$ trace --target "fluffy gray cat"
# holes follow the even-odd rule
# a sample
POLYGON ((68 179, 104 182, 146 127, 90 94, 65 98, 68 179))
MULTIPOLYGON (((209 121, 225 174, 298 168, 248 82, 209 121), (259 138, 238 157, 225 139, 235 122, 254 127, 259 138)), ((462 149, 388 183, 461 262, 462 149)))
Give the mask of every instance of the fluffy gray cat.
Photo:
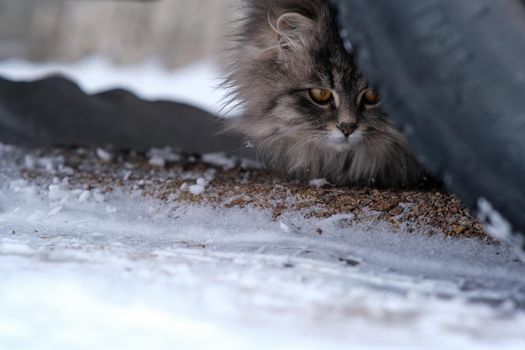
POLYGON ((226 83, 233 93, 232 101, 240 104, 243 111, 242 117, 232 119, 226 129, 245 135, 256 147, 265 162, 271 167, 301 178, 325 178, 338 185, 355 185, 404 186, 414 184, 422 177, 423 171, 400 132, 395 129, 382 108, 379 94, 367 85, 367 78, 357 69, 353 55, 346 51, 331 7, 324 0, 251 0, 244 2, 245 17, 238 29, 237 44, 230 57, 231 65, 226 83))

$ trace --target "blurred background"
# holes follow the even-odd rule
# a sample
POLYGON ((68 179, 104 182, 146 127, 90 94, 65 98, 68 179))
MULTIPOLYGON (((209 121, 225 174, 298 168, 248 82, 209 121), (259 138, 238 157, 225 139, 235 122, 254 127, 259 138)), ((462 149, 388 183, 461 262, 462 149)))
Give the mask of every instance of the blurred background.
POLYGON ((0 0, 0 142, 15 144, 47 145, 61 144, 112 145, 131 148, 172 147, 198 153, 213 151, 237 152, 242 146, 242 140, 224 135, 219 138, 220 125, 215 118, 234 116, 241 111, 225 105, 227 91, 221 87, 223 75, 221 53, 229 46, 227 33, 231 32, 231 22, 238 16, 239 0, 0 0))
POLYGON ((0 0, 0 76, 14 81, 30 81, 55 74, 64 76, 74 81, 89 95, 116 88, 124 88, 146 100, 167 100, 187 103, 217 115, 222 109, 225 92, 220 89, 221 73, 220 55, 228 46, 227 33, 231 31, 231 22, 236 18, 239 0, 0 0))
POLYGON ((88 56, 101 55, 120 65, 134 64, 153 58, 159 59, 167 68, 177 68, 213 55, 225 48, 226 42, 224 36, 228 23, 232 19, 236 0, 1 0, 0 5, 0 58, 22 57, 35 62, 57 61, 72 62, 88 56))

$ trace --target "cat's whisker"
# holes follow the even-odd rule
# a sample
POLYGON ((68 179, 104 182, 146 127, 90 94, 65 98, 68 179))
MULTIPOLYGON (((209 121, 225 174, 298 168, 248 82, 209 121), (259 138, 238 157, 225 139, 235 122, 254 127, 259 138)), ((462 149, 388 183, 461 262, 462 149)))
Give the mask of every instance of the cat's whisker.
POLYGON ((291 146, 289 150, 289 153, 292 154, 299 148, 304 146, 314 140, 317 137, 314 135, 309 135, 301 139, 291 146))

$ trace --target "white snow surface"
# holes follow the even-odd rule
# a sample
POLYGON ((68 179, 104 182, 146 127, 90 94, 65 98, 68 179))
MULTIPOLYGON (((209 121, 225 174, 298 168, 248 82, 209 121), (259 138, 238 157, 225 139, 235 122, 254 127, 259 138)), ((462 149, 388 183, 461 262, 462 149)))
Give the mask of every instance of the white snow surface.
MULTIPOLYGON (((271 212, 253 209, 220 209, 147 199, 136 191, 103 193, 98 189, 75 188, 66 181, 21 180, 18 168, 38 164, 52 176, 56 169, 64 170, 60 158, 40 158, 12 146, 0 146, 0 349, 409 349, 525 349, 525 278, 525 267, 506 246, 489 244, 473 239, 456 239, 403 232, 383 222, 366 222, 349 227, 341 224, 349 219, 349 214, 323 219, 307 219, 291 214, 274 223, 271 212), (317 226, 324 230, 322 236, 314 232, 317 226)), ((208 182, 197 174, 189 183, 205 187, 208 182)))
MULTIPOLYGON (((223 107, 226 91, 220 87, 222 73, 217 63, 212 59, 203 60, 174 71, 169 70, 158 61, 152 60, 147 62, 123 67, 115 65, 109 60, 101 56, 94 56, 71 63, 62 63, 58 62, 38 63, 16 58, 17 59, 0 60, 0 76, 17 81, 29 81, 43 78, 50 75, 62 75, 76 82, 86 93, 93 94, 117 88, 125 88, 142 98, 150 100, 170 100, 187 103, 205 110, 216 115, 223 114, 223 107)), ((235 115, 235 110, 230 112, 235 115)))

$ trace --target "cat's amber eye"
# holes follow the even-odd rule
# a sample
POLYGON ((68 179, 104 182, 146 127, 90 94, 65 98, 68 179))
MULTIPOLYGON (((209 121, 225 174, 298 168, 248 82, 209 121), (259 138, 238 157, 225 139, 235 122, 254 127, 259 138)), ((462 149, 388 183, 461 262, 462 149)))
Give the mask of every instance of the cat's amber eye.
POLYGON ((312 100, 316 103, 321 105, 325 105, 329 104, 333 100, 333 96, 332 92, 328 89, 315 88, 313 89, 309 89, 309 94, 312 100))
POLYGON ((377 91, 371 89, 367 89, 363 91, 362 91, 358 99, 358 105, 363 106, 369 108, 378 107, 381 102, 381 97, 377 91))

